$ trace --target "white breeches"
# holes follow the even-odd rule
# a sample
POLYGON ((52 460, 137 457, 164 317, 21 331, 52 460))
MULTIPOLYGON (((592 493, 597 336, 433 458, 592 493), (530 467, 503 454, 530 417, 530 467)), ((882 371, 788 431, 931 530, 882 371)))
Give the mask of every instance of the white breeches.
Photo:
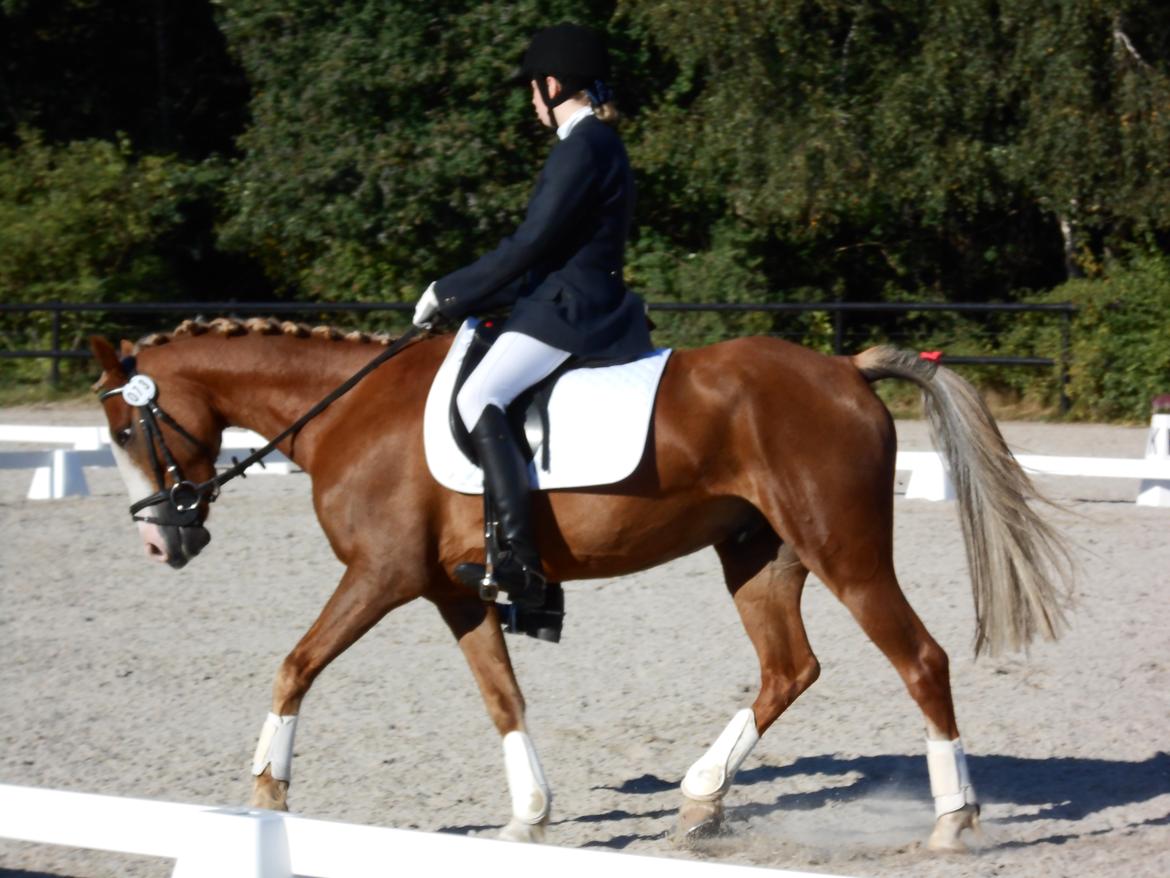
POLYGON ((505 331, 499 337, 473 371, 459 392, 456 401, 460 416, 469 431, 474 428, 486 406, 495 405, 503 411, 519 395, 549 375, 571 355, 523 333, 505 331))

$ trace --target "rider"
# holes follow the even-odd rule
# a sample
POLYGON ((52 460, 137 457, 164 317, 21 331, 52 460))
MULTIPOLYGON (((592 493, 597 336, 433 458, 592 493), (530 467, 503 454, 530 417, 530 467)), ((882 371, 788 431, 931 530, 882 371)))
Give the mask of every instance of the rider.
POLYGON ((437 314, 454 321, 509 305, 511 309, 501 335, 466 381, 455 403, 470 434, 484 474, 484 483, 498 513, 501 551, 493 570, 494 579, 515 603, 538 606, 544 603, 545 579, 531 524, 528 469, 504 415, 509 403, 572 357, 613 360, 630 359, 652 350, 643 302, 623 284, 624 249, 634 207, 634 183, 627 153, 612 124, 617 117, 609 87, 609 57, 601 35, 587 27, 563 23, 537 32, 523 57, 522 75, 531 85, 533 106, 540 123, 555 130, 559 139, 536 181, 524 221, 511 236, 473 263, 430 284, 416 306, 413 323, 427 329, 437 314))

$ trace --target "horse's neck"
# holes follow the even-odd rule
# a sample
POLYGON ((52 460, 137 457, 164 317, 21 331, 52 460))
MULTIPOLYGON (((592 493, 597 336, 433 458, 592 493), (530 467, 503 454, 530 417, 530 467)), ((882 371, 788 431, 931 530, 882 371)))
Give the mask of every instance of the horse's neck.
MULTIPOLYGON (((344 343, 322 344, 314 340, 259 335, 214 341, 206 361, 211 367, 195 367, 202 374, 195 376, 210 394, 212 405, 225 424, 252 430, 270 440, 282 432, 360 367, 360 352, 357 366, 350 367, 346 354, 354 350, 343 347, 344 343)), ((286 441, 281 448, 287 453, 290 449, 286 441)), ((303 450, 298 442, 297 455, 303 450)))

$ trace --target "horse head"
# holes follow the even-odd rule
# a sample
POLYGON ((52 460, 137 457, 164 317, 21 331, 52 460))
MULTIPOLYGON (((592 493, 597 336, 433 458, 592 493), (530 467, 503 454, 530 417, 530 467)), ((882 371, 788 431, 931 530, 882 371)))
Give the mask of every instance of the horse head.
POLYGON ((217 487, 210 482, 214 477, 222 426, 195 384, 177 374, 163 347, 142 352, 140 362, 131 343, 123 341, 120 356, 105 338, 91 337, 91 351, 103 371, 93 389, 100 394, 110 433, 112 452, 132 503, 130 510, 149 558, 181 569, 209 543, 210 535, 204 524, 217 487))

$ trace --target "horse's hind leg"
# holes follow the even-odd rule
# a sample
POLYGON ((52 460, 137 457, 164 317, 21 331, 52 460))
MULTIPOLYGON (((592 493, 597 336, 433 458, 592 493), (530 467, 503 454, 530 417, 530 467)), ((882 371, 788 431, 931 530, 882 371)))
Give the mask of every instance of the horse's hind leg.
POLYGON ((272 708, 262 728, 253 761, 254 785, 252 807, 286 810, 295 732, 301 702, 319 673, 392 609, 418 596, 419 592, 407 577, 394 577, 355 561, 348 566, 338 586, 311 627, 284 660, 274 682, 272 708))
POLYGON ((510 661, 496 612, 476 597, 460 590, 430 595, 458 642, 479 687, 490 717, 502 738, 504 761, 512 808, 512 817, 500 834, 500 838, 513 841, 543 842, 551 808, 551 794, 535 749, 524 725, 525 704, 510 661))
MULTIPOLYGON (((869 576, 851 568, 848 552, 833 560, 821 574, 826 583, 851 612, 865 632, 892 663, 926 719, 928 767, 936 811, 936 823, 928 844, 934 850, 966 850, 960 836, 966 828, 978 832, 978 807, 959 736, 950 687, 948 656, 928 632, 905 598, 894 573, 889 550, 877 552, 880 560, 875 569, 869 564, 869 576)), ((853 553, 854 557, 874 557, 872 553, 853 553)), ((876 531, 870 531, 871 538, 877 538, 876 531)))
POLYGON ((788 547, 784 546, 770 528, 765 527, 746 539, 733 539, 717 546, 727 585, 760 661, 761 677, 760 690, 752 706, 739 711, 708 751, 689 768, 682 785, 684 800, 679 817, 679 833, 684 840, 716 833, 722 824, 722 801, 738 768, 761 736, 790 704, 818 678, 819 665, 810 647, 800 614, 800 602, 807 570, 788 547))

